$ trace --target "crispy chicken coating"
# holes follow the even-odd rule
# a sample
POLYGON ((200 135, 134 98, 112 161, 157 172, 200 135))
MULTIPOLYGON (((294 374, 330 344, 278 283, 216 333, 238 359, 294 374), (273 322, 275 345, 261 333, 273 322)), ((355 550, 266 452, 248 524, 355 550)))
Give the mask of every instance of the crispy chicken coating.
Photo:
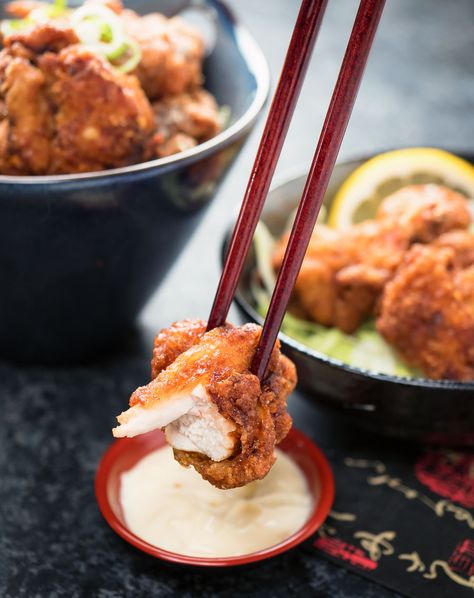
POLYGON ((48 171, 51 157, 50 139, 53 129, 49 103, 45 94, 45 77, 40 69, 32 65, 22 49, 14 46, 12 50, 1 50, 0 56, 0 172, 8 174, 42 174, 48 171))
POLYGON ((260 327, 250 324, 238 328, 228 325, 205 333, 206 322, 188 320, 173 324, 170 328, 162 331, 156 338, 152 363, 153 380, 147 386, 137 389, 130 399, 131 408, 118 417, 120 426, 114 429, 115 436, 133 436, 159 427, 164 429, 169 443, 173 446, 176 459, 185 466, 192 465, 207 481, 220 488, 238 487, 265 476, 274 462, 274 446, 285 437, 291 426, 291 419, 286 410, 286 400, 296 384, 296 373, 293 363, 280 354, 279 345, 275 346, 265 378, 262 383, 248 370, 261 332, 260 327))
POLYGON ((383 200, 377 212, 377 221, 388 221, 401 228, 407 237, 410 244, 416 243, 429 243, 443 233, 456 229, 466 229, 472 220, 466 200, 464 196, 446 187, 433 184, 425 185, 414 185, 403 188, 383 200))
POLYGON ((160 372, 168 367, 182 353, 198 342, 206 330, 207 324, 204 320, 200 320, 187 319, 175 322, 169 327, 161 331, 155 338, 151 363, 151 369, 152 379, 156 378, 160 372))
POLYGON ((20 44, 29 50, 35 53, 42 53, 49 50, 57 52, 69 45, 80 43, 78 37, 67 21, 59 20, 55 20, 50 22, 44 22, 35 24, 4 37, 3 44, 7 49, 15 44, 20 44))
POLYGON ((49 99, 54 105, 54 129, 56 134, 52 140, 52 160, 49 170, 58 173, 95 171, 120 166, 139 161, 155 126, 154 117, 148 100, 134 77, 121 74, 104 59, 82 46, 69 46, 57 54, 48 53, 40 57, 39 64, 46 77, 49 99))
MULTIPOLYGON (((437 185, 424 185, 404 188, 384 200, 379 209, 376 219, 363 222, 343 231, 336 231, 323 226, 316 226, 295 286, 295 298, 310 318, 326 326, 335 326, 348 333, 355 331, 365 319, 373 313, 384 286, 394 274, 406 251, 416 242, 430 242, 444 232, 459 228, 466 228, 471 221, 466 199, 458 193, 437 185)), ((273 256, 273 265, 277 271, 281 266, 288 239, 286 234, 278 243, 273 256)))
POLYGON ((414 245, 406 255, 394 278, 387 284, 382 298, 380 314, 377 323, 378 330, 397 349, 407 362, 419 367, 429 378, 440 379, 474 380, 474 235, 459 231, 442 236, 432 245, 414 245))
POLYGON ((142 16, 130 10, 123 10, 122 16, 128 32, 140 46, 141 52, 141 60, 135 72, 148 97, 153 100, 169 95, 182 94, 203 84, 202 65, 204 54, 204 44, 198 31, 178 17, 169 19, 157 12, 142 16))
POLYGON ((25 46, 16 44, 0 53, 0 92, 4 108, 0 120, 0 170, 7 174, 36 174, 85 172, 125 165, 140 159, 155 128, 155 120, 150 104, 134 77, 123 75, 111 67, 106 60, 79 45, 68 46, 58 53, 47 52, 32 60, 15 56, 19 47, 24 52, 25 46))
MULTIPOLYGON (((170 155, 191 148, 217 134, 221 129, 218 107, 213 97, 201 88, 204 46, 198 32, 178 18, 169 19, 157 13, 141 16, 133 11, 123 9, 120 0, 87 0, 87 4, 104 5, 121 17, 130 37, 137 41, 141 49, 141 61, 134 74, 124 75, 99 53, 81 44, 71 24, 70 11, 47 19, 43 17, 30 25, 11 32, 2 39, 4 47, 0 55, 0 172, 4 174, 40 175, 97 171, 170 155), (156 100, 153 110, 149 99, 156 100)), ((28 18, 31 12, 52 7, 44 2, 18 0, 7 5, 7 12, 19 18, 28 18)))
POLYGON ((153 104, 153 108, 156 116, 157 130, 153 140, 153 153, 158 157, 164 157, 192 147, 215 136, 221 129, 217 104, 213 96, 203 89, 199 89, 192 92, 173 96, 169 96, 153 104))

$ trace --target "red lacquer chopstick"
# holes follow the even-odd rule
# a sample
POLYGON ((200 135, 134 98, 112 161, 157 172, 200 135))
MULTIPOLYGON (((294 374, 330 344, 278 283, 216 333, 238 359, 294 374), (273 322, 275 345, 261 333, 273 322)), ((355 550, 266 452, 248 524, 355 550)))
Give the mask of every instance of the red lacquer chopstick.
POLYGON ((222 273, 208 322, 208 330, 224 324, 234 296, 246 256, 250 247, 253 237, 283 145, 299 94, 328 0, 303 0, 293 32, 280 78, 268 116, 236 225, 233 232, 222 273))
POLYGON ((331 100, 299 206, 286 251, 263 327, 262 334, 250 370, 262 380, 285 313, 288 302, 312 234, 352 110, 384 5, 386 0, 362 0, 355 21, 335 88, 331 100))

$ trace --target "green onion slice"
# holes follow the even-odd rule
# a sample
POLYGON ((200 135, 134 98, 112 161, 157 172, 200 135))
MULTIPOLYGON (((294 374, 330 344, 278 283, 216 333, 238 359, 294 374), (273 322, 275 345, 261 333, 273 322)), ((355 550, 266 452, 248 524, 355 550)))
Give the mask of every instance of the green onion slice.
POLYGON ((126 48, 125 53, 129 55, 126 61, 114 66, 123 73, 127 73, 132 71, 136 68, 139 63, 141 59, 141 50, 139 44, 133 40, 128 39, 126 43, 126 48))
POLYGON ((140 48, 136 42, 127 37, 121 19, 111 10, 104 6, 96 5, 85 5, 74 11, 72 18, 73 26, 81 42, 92 49, 100 52, 111 62, 123 60, 114 66, 122 72, 128 72, 134 69, 142 58, 140 48))
POLYGON ((73 13, 72 20, 73 26, 81 42, 81 43, 101 52, 108 58, 121 56, 127 50, 126 39, 122 23, 115 13, 104 6, 86 5, 79 8, 73 13))

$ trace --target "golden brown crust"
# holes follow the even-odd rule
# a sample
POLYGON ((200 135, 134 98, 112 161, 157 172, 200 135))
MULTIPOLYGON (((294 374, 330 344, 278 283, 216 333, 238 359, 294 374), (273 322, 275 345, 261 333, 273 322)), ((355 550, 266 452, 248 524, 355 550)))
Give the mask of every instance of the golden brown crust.
POLYGON ((163 330, 155 337, 151 365, 152 379, 156 378, 161 371, 165 369, 182 353, 186 351, 197 342, 206 330, 207 323, 205 321, 196 319, 187 319, 180 321, 174 322, 171 326, 163 330))
POLYGON ((52 159, 49 171, 58 173, 96 171, 112 167, 122 166, 139 160, 154 129, 154 117, 149 102, 134 77, 123 75, 117 71, 104 59, 81 46, 69 46, 57 54, 47 53, 39 58, 39 64, 47 79, 49 97, 56 107, 54 115, 55 136, 52 141, 52 159))
POLYGON ((153 100, 169 95, 174 95, 182 93, 202 85, 202 63, 204 55, 204 44, 198 31, 178 17, 169 19, 158 13, 153 13, 143 16, 138 16, 134 11, 125 9, 121 14, 128 32, 139 44, 141 51, 141 60, 135 72, 148 97, 153 100))
POLYGON ((26 172, 34 174, 42 174, 47 171, 50 160, 50 139, 52 135, 53 125, 48 101, 45 88, 45 77, 41 70, 30 63, 24 50, 21 46, 15 45, 12 52, 8 50, 0 51, 0 96, 2 97, 0 123, 0 172, 7 174, 18 174, 26 172))
MULTIPOLYGON (((58 17, 35 23, 4 36, 0 71, 0 173, 30 175, 90 172, 123 166, 170 155, 189 149, 220 132, 219 110, 214 98, 201 88, 204 47, 199 32, 177 17, 169 19, 157 13, 141 16, 133 11, 123 9, 120 0, 88 0, 87 4, 105 5, 122 17, 131 38, 136 38, 143 55, 134 75, 123 75, 98 53, 80 44, 67 12, 58 17), (18 80, 13 86, 7 75, 9 62, 18 80), (18 101, 17 88, 25 88, 25 95, 18 101), (149 98, 156 100, 155 111, 151 107, 149 98), (21 68, 16 63, 21 58, 25 62, 21 68)), ((25 19, 32 10, 50 8, 49 3, 24 0, 8 4, 7 10, 14 16, 25 19)))
POLYGON ((243 485, 266 476, 274 461, 274 446, 285 437, 291 426, 291 418, 286 410, 287 398, 296 385, 296 370, 292 362, 281 354, 278 341, 273 351, 263 384, 248 370, 262 329, 250 323, 238 328, 228 325, 204 334, 207 323, 199 320, 186 320, 174 324, 156 336, 152 365, 153 373, 158 375, 148 386, 137 389, 130 399, 130 405, 149 406, 164 396, 203 384, 222 416, 236 424, 237 452, 231 457, 217 463, 200 454, 175 450, 175 458, 184 465, 191 465, 207 480, 219 488, 231 488, 243 485))
POLYGON ((153 108, 156 116, 157 130, 153 138, 151 150, 156 157, 163 157, 192 147, 215 136, 221 129, 217 104, 213 96, 203 89, 199 89, 191 92, 167 97, 153 104, 153 108))
MULTIPOLYGON (((474 263, 468 266, 456 257, 455 249, 449 246, 415 245, 407 254, 402 264, 391 282, 387 284, 381 303, 380 315, 377 321, 377 328, 386 339, 395 346, 407 362, 421 368, 428 377, 438 379, 474 380, 474 263)), ((474 246, 474 237, 470 235, 470 244, 474 246)), ((465 239, 464 249, 469 242, 465 239)))
POLYGON ((77 44, 79 40, 75 32, 69 24, 65 21, 56 20, 49 22, 36 24, 4 37, 2 42, 6 48, 10 47, 16 43, 22 44, 26 48, 31 51, 40 54, 46 51, 52 51, 57 52, 70 45, 77 44))
MULTIPOLYGON (((326 326, 335 326, 348 333, 355 331, 365 319, 373 314, 385 285, 395 273, 405 253, 414 242, 429 243, 445 232, 468 227, 471 219, 466 200, 463 196, 449 189, 436 185, 408 186, 386 198, 379 208, 376 219, 362 222, 345 231, 336 231, 324 226, 317 226, 309 246, 295 286, 294 297, 312 319, 326 326)), ((273 266, 277 271, 281 266, 288 239, 286 234, 277 244, 273 257, 273 266)))

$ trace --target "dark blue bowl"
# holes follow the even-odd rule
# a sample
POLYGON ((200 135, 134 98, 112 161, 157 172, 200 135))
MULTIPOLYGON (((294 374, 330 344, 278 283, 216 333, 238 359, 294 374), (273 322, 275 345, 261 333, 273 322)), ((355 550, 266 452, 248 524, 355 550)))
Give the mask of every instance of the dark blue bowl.
MULTIPOLYGON (((39 363, 73 362, 88 358, 112 346, 127 334, 147 300, 159 284, 197 226, 229 166, 241 148, 266 100, 269 87, 268 67, 259 47, 219 0, 211 0, 204 5, 214 13, 217 35, 215 48, 205 62, 206 87, 215 95, 219 104, 231 107, 231 119, 226 129, 214 138, 192 149, 173 156, 122 168, 88 174, 28 177, 0 176, 0 355, 10 359, 39 363)), ((160 10, 171 15, 186 6, 186 2, 161 2, 157 0, 143 0, 128 3, 143 13, 160 10)))

